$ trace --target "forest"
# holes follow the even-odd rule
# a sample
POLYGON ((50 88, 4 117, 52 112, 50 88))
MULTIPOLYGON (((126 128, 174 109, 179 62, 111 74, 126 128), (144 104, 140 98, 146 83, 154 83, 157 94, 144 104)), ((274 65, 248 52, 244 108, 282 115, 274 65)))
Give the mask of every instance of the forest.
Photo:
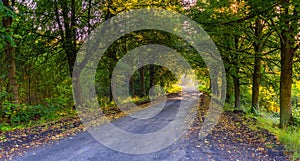
MULTIPOLYGON (((262 126, 273 133, 294 153, 294 157, 300 157, 300 56, 299 52, 300 42, 300 0, 155 0, 151 1, 143 0, 18 0, 1 0, 0 5, 0 109, 0 133, 36 126, 63 119, 76 117, 77 114, 73 97, 74 69, 77 53, 90 35, 99 25, 120 13, 142 8, 158 8, 177 12, 186 16, 196 22, 206 31, 217 47, 224 63, 227 84, 224 110, 240 110, 245 112, 248 117, 253 117, 259 120, 262 126)), ((112 73, 119 60, 128 52, 143 45, 152 44, 158 44, 170 47, 180 53, 191 65, 199 82, 198 90, 211 95, 211 84, 214 80, 209 77, 209 72, 204 61, 194 48, 183 39, 173 34, 164 31, 152 29, 132 32, 120 38, 108 47, 98 65, 95 80, 95 87, 98 101, 102 110, 108 113, 119 112, 113 97, 111 83, 112 73)), ((137 104, 142 104, 149 101, 149 90, 155 85, 162 86, 167 93, 175 93, 181 90, 177 79, 167 68, 157 65, 146 65, 136 70, 130 81, 130 93, 133 101, 137 104)), ((0 134, 0 142, 5 139, 0 134)))

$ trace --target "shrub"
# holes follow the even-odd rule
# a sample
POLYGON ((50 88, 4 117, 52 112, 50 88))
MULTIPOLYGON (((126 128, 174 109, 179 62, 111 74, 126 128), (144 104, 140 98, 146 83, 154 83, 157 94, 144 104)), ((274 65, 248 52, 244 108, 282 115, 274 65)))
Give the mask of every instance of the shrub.
POLYGON ((70 101, 66 99, 60 98, 47 99, 45 100, 45 104, 31 105, 27 105, 23 104, 19 105, 13 104, 9 102, 4 102, 0 111, 2 118, 0 122, 2 125, 6 124, 10 124, 11 126, 22 125, 28 125, 34 122, 37 122, 41 120, 52 120, 59 117, 71 114, 72 108, 70 101))
POLYGON ((30 122, 39 120, 42 116, 46 115, 47 111, 44 106, 41 105, 29 106, 24 105, 19 108, 15 109, 10 118, 10 120, 11 124, 15 125, 27 123, 31 123, 30 122))

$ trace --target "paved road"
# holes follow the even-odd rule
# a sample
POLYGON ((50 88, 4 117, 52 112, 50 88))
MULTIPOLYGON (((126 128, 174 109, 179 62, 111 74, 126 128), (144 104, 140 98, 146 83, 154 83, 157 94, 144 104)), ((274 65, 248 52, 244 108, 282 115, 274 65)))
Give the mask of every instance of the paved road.
MULTIPOLYGON (((73 137, 66 138, 51 145, 46 145, 43 147, 28 151, 24 156, 15 158, 14 160, 31 161, 72 161, 70 160, 79 161, 85 161, 89 160, 94 161, 142 161, 165 160, 173 160, 171 161, 191 159, 188 154, 193 151, 190 149, 186 149, 183 145, 185 141, 183 137, 172 145, 162 150, 146 154, 127 154, 113 150, 102 145, 87 132, 83 132, 73 137)), ((113 122, 113 124, 130 133, 139 134, 144 134, 153 133, 166 126, 171 122, 177 119, 176 115, 178 111, 180 104, 185 102, 178 97, 168 98, 165 104, 159 104, 137 113, 133 116, 140 118, 145 116, 150 117, 147 119, 139 119, 131 117, 125 117, 113 122), (159 113, 153 117, 148 116, 159 113)), ((197 97, 198 93, 190 92, 189 95, 192 96, 197 97)), ((160 142, 164 140, 159 139, 155 140, 150 140, 154 142, 156 141, 160 142)), ((198 152, 197 156, 203 156, 206 156, 198 152)), ((125 137, 123 141, 128 141, 125 137)), ((121 135, 116 137, 122 137, 121 135)))
MULTIPOLYGON (((235 161, 240 160, 250 161, 257 160, 272 161, 276 160, 280 161, 288 160, 287 156, 283 153, 283 146, 279 145, 275 145, 271 149, 268 144, 277 142, 274 136, 265 131, 254 131, 242 123, 239 117, 235 114, 231 112, 224 112, 220 118, 218 123, 210 134, 204 139, 198 139, 199 126, 195 125, 189 132, 178 140, 173 144, 161 150, 155 152, 144 154, 128 154, 113 150, 101 144, 87 132, 80 133, 73 137, 69 137, 59 141, 51 145, 47 144, 41 147, 27 151, 25 155, 13 159, 19 161, 188 161, 210 160, 221 161, 233 160, 235 161), (259 140, 263 135, 266 139, 264 142, 259 140)), ((124 117, 113 122, 117 126, 128 133, 141 134, 151 134, 168 125, 173 121, 178 119, 179 105, 184 102, 177 97, 167 99, 165 106, 154 106, 135 114, 136 117, 150 116, 156 113, 162 107, 164 108, 156 115, 142 120, 132 117, 124 117)), ((126 137, 121 141, 113 137, 123 137, 120 133, 110 135, 113 136, 107 140, 107 144, 115 144, 121 142, 132 149, 131 141, 126 137)), ((165 139, 157 138, 145 141, 156 143, 165 141, 165 139)), ((198 97, 197 94, 189 93, 189 97, 198 97)), ((152 143, 146 146, 152 146, 152 143)), ((200 115, 205 117, 205 114, 200 115)), ((107 126, 104 125, 99 128, 107 126)), ((200 110, 200 113, 204 112, 200 110)))

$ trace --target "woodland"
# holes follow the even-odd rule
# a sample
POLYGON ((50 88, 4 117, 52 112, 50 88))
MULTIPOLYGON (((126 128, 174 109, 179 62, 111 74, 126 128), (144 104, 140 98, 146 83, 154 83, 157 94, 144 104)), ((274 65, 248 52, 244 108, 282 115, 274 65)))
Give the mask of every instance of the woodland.
MULTIPOLYGON (((293 152, 295 158, 300 156, 300 57, 299 49, 300 45, 300 0, 189 0, 155 0, 151 1, 143 0, 18 0, 1 0, 0 6, 0 133, 10 132, 19 129, 29 128, 59 120, 77 116, 72 90, 73 69, 77 54, 89 35, 103 22, 123 12, 143 8, 157 8, 174 11, 184 15, 201 25, 215 43, 223 60, 227 80, 225 110, 242 110, 249 117, 257 119, 260 125, 276 135, 282 143, 286 145, 286 149, 293 152)), ((204 62, 195 49, 180 37, 160 30, 143 30, 133 32, 122 37, 113 43, 104 54, 98 65, 95 82, 98 101, 102 110, 113 113, 117 111, 111 90, 111 82, 112 72, 118 61, 129 51, 140 46, 150 44, 158 44, 170 47, 183 55, 193 68, 200 83, 198 87, 199 91, 211 94, 209 71, 204 62)), ((149 101, 148 92, 153 85, 161 85, 167 93, 175 93, 181 90, 178 81, 167 68, 155 65, 146 65, 136 71, 130 80, 130 91, 132 99, 138 104, 149 101)), ((6 139, 4 135, 0 135, 0 142, 6 139)))

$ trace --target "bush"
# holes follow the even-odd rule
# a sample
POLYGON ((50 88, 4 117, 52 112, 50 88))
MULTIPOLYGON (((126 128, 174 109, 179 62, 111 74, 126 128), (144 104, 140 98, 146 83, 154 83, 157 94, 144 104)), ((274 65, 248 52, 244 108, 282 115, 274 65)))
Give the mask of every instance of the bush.
POLYGON ((280 113, 278 112, 274 112, 273 115, 273 117, 275 117, 279 118, 280 117, 280 113))
POLYGON ((30 123, 30 122, 39 120, 41 117, 47 114, 47 110, 45 110, 45 107, 41 105, 31 106, 25 106, 27 105, 23 106, 22 107, 15 110, 14 111, 10 118, 10 120, 11 124, 15 125, 19 124, 30 123))
POLYGON ((56 98, 48 99, 49 98, 45 99, 45 101, 47 106, 50 106, 54 108, 62 108, 66 107, 71 106, 72 102, 71 104, 70 100, 59 97, 56 98))
POLYGON ((9 93, 5 91, 1 91, 0 94, 0 106, 2 106, 2 102, 6 102, 4 101, 8 100, 8 98, 12 95, 10 94, 9 93))
POLYGON ((2 118, 6 118, 7 119, 11 117, 14 111, 14 109, 18 109, 20 105, 11 103, 9 102, 5 102, 2 104, 1 111, 1 116, 2 118))
POLYGON ((300 110, 299 109, 295 109, 293 112, 293 122, 295 126, 300 126, 300 110))
POLYGON ((11 126, 22 125, 28 125, 34 122, 37 122, 41 120, 49 120, 49 121, 59 117, 72 114, 72 112, 71 114, 72 108, 71 103, 67 100, 59 97, 59 98, 50 99, 46 99, 44 105, 40 104, 36 105, 27 105, 23 104, 19 105, 13 104, 9 102, 4 102, 2 107, 0 111, 2 118, 0 122, 2 124, 10 124, 11 126))

